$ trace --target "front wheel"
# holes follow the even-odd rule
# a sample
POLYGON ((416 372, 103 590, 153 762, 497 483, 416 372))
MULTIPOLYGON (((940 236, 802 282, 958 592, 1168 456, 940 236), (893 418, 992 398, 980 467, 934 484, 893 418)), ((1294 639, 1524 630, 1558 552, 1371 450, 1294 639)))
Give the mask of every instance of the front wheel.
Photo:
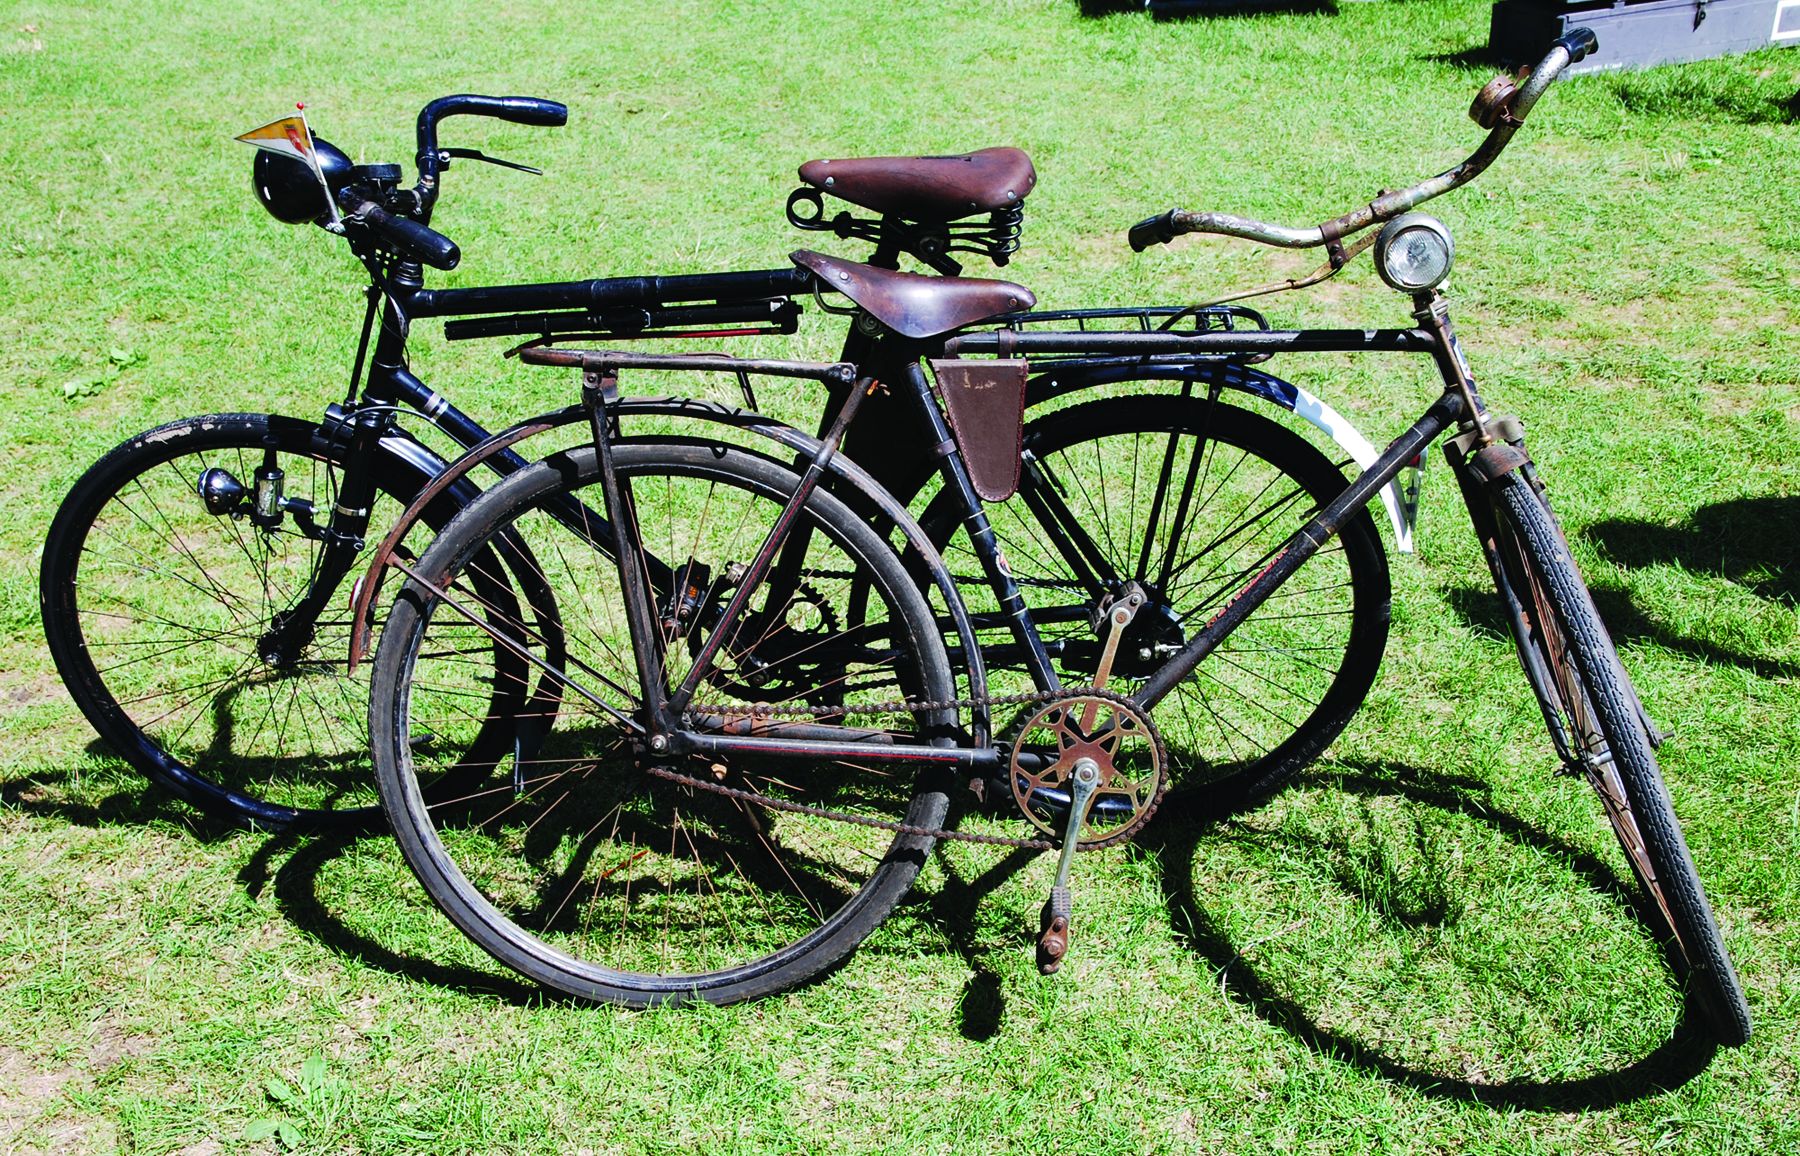
POLYGON ((1559 529, 1530 482, 1515 470, 1492 483, 1505 594, 1517 612, 1521 659, 1538 690, 1553 737, 1593 787, 1635 875, 1668 930, 1708 1028, 1724 1046, 1743 1045, 1751 1033, 1751 1014, 1666 791, 1637 700, 1559 529))
MULTIPOLYGON (((41 608, 49 650, 74 700, 102 738, 139 771, 203 811, 267 829, 366 821, 378 817, 364 739, 366 679, 345 674, 348 639, 347 586, 335 591, 305 631, 278 647, 277 622, 316 588, 326 546, 306 523, 328 524, 348 462, 341 447, 316 423, 269 414, 221 414, 176 421, 131 438, 95 463, 68 493, 49 531, 40 574, 41 608), (286 508, 276 517, 251 517, 257 471, 276 473, 286 508), (210 475, 212 505, 198 490, 210 475), (247 489, 235 495, 228 478, 247 489)), ((515 655, 489 650, 465 656, 481 670, 488 715, 501 717, 501 704, 524 702, 529 670, 515 655)), ((384 450, 363 467, 374 471, 381 518, 397 512, 426 481, 421 470, 384 450)), ((512 740, 499 723, 472 739, 465 770, 478 776, 512 740)), ((505 571, 484 577, 483 599, 519 610, 505 571)), ((425 513, 430 526, 442 525, 454 504, 447 495, 425 513)), ((553 609, 532 598, 537 616, 554 618, 553 609)))
MULTIPOLYGON (((650 655, 637 654, 613 548, 557 518, 573 499, 599 509, 602 475, 592 447, 554 455, 493 487, 446 527, 399 594, 375 661, 369 724, 380 792, 405 858, 442 912, 496 959, 545 986, 583 998, 641 1006, 695 998, 721 1004, 776 992, 807 980, 840 961, 889 914, 911 885, 934 841, 893 827, 939 827, 949 803, 944 774, 860 759, 806 759, 800 736, 787 756, 655 756, 635 727, 643 718, 640 657, 676 686, 700 653, 798 482, 791 470, 762 456, 715 444, 666 440, 616 443, 613 461, 639 543, 682 579, 655 594, 650 655), (447 662, 474 617, 484 617, 502 649, 531 645, 530 628, 452 589, 475 587, 488 544, 509 533, 534 542, 544 583, 562 608, 567 647, 562 713, 529 754, 515 755, 482 790, 434 799, 430 791, 471 735, 487 724, 464 667, 447 662)), ((765 581, 747 593, 746 614, 706 669, 685 725, 691 732, 778 733, 795 722, 843 741, 948 743, 953 689, 947 658, 929 609, 896 555, 837 499, 816 490, 791 523, 801 583, 765 581)), ((627 564, 656 569, 640 554, 627 564)))

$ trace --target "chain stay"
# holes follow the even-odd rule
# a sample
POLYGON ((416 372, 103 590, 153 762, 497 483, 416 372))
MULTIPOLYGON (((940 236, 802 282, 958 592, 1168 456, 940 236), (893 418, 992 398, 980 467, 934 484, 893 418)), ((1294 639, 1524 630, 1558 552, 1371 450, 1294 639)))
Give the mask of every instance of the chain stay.
MULTIPOLYGON (((935 701, 899 701, 824 707, 759 703, 751 704, 689 704, 688 713, 767 718, 778 717, 802 718, 888 713, 925 713, 999 706, 1027 706, 1066 698, 1097 694, 1112 697, 1092 687, 935 701)), ((915 825, 833 811, 827 808, 792 802, 682 774, 671 769, 651 766, 648 772, 665 780, 773 810, 806 815, 903 834, 976 844, 1036 850, 1054 850, 1060 845, 1057 841, 988 835, 915 825)))

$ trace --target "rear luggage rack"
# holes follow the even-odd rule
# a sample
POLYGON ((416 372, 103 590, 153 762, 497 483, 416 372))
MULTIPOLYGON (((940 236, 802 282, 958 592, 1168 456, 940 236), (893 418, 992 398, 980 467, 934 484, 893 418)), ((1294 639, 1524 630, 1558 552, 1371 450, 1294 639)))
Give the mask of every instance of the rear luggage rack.
MULTIPOLYGON (((1199 307, 1156 306, 1146 307, 1032 311, 1006 315, 997 319, 1005 329, 1020 333, 1028 325, 1051 326, 1074 331, 1197 333, 1255 331, 1270 331, 1271 325, 1259 311, 1236 304, 1199 307)), ((1133 364, 1163 360, 1173 361, 1218 360, 1249 364, 1270 359, 1271 353, 1186 353, 1167 355, 1094 355, 1034 356, 1033 365, 1075 367, 1133 364)))

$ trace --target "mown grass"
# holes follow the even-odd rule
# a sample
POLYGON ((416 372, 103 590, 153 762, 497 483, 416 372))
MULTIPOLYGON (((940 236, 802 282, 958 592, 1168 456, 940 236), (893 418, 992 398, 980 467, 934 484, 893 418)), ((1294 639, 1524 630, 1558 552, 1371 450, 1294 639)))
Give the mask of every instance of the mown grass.
MULTIPOLYGON (((1225 823, 1161 823, 1133 848, 1081 862, 1079 942, 1060 977, 1038 978, 1027 944, 1051 865, 958 846, 940 853, 912 901, 835 976, 751 1007, 631 1014, 559 1003, 523 989, 439 920, 384 839, 292 841, 220 830, 139 784, 93 738, 54 680, 36 621, 36 553, 57 501, 85 464, 128 433, 173 416, 230 407, 312 414, 343 386, 358 302, 352 266, 322 233, 276 226, 249 197, 246 151, 228 138, 306 98, 317 130, 362 160, 407 158, 415 109, 445 91, 527 92, 568 100, 573 121, 558 132, 464 120, 446 138, 547 167, 545 180, 458 165, 437 219, 467 255, 447 284, 775 265, 802 243, 779 219, 794 164, 811 157, 1020 144, 1039 164, 1023 253, 1008 272, 1053 305, 1188 300, 1300 265, 1235 244, 1195 242, 1134 259, 1122 227, 1173 202, 1312 221, 1460 157, 1477 135, 1461 113, 1487 70, 1467 63, 1485 36, 1486 6, 1469 0, 1344 5, 1335 13, 1156 22, 1128 13, 1088 20, 1060 0, 996 3, 329 5, 301 15, 243 3, 173 6, 7 4, 0 26, 0 402, 13 462, 0 476, 0 895, 0 1144, 22 1151, 894 1151, 1601 1151, 1765 1152, 1794 1148, 1800 801, 1789 772, 1800 749, 1800 469, 1800 193, 1794 107, 1800 57, 1779 53, 1572 83, 1553 93, 1497 169, 1441 207, 1459 242, 1458 323, 1493 402, 1524 415, 1578 552, 1653 713, 1676 731, 1664 769, 1758 1018, 1750 1047, 1716 1055, 1696 1042, 1592 800, 1554 770, 1441 467, 1428 478, 1419 558, 1396 560, 1396 630, 1376 693, 1329 757, 1266 809, 1225 823)), ((569 382, 424 335, 414 366, 473 412, 499 420, 561 404, 569 382)), ((1383 438, 1414 414, 1431 387, 1420 366, 1336 356, 1275 363, 1383 438)), ((1363 267, 1324 291, 1270 305, 1282 324, 1394 324, 1400 307, 1363 267)), ((779 351, 830 354, 835 327, 812 321, 779 351)), ((771 402, 798 419, 817 401, 797 390, 771 402)))

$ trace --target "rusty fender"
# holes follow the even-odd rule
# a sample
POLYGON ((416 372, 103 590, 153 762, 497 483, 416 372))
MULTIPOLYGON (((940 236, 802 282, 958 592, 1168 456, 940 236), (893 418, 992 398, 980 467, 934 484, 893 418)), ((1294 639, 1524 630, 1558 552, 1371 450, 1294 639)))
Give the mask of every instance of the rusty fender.
MULTIPOLYGON (((454 461, 421 492, 377 548, 354 591, 349 665, 352 670, 369 654, 370 611, 398 547, 432 500, 492 457, 537 435, 587 419, 580 405, 528 419, 496 434, 454 461)), ((987 697, 985 665, 970 616, 939 552, 903 504, 844 454, 833 455, 825 467, 833 478, 857 491, 902 533, 908 546, 921 557, 942 599, 957 636, 966 642, 961 648, 972 700, 987 697)), ((724 426, 780 446, 786 457, 811 456, 821 448, 816 438, 759 413, 703 400, 668 397, 664 398, 625 398, 608 408, 620 417, 668 417, 698 424, 693 433, 702 433, 705 426, 724 426)), ((988 742, 989 722, 984 708, 976 708, 970 720, 978 746, 988 742)))

